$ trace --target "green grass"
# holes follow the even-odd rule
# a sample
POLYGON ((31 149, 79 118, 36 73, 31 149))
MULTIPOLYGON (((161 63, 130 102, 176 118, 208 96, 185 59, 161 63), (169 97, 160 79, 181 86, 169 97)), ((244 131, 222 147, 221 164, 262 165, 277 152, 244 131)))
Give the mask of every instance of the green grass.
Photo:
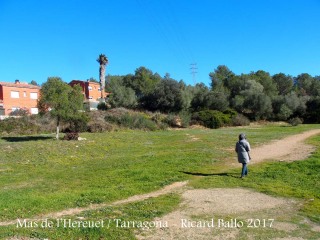
POLYGON ((312 138, 309 142, 317 147, 317 151, 310 157, 306 160, 302 161, 288 162, 275 162, 263 163, 249 166, 249 177, 239 181, 240 169, 232 169, 227 172, 215 172, 207 173, 206 177, 195 180, 190 184, 194 187, 199 188, 226 187, 241 187, 252 188, 258 191, 273 195, 303 199, 305 202, 301 210, 307 217, 316 222, 320 223, 320 141, 320 135, 312 138))
POLYGON ((125 205, 112 207, 107 207, 93 211, 87 211, 72 217, 65 217, 64 219, 75 221, 83 220, 80 221, 94 221, 95 223, 104 221, 102 225, 93 228, 75 227, 64 226, 59 219, 50 219, 46 222, 54 223, 51 225, 42 225, 43 221, 37 221, 38 225, 39 226, 30 228, 11 226, 0 228, 0 238, 3 239, 14 236, 19 237, 23 236, 33 238, 44 239, 48 238, 53 240, 70 239, 135 239, 135 234, 139 233, 143 234, 147 230, 152 231, 153 227, 151 222, 155 222, 160 226, 166 226, 165 221, 153 220, 157 217, 162 217, 165 213, 173 211, 178 205, 180 201, 180 197, 175 194, 169 194, 163 196, 125 205), (134 227, 126 223, 133 220, 137 225, 134 227), (150 223, 143 225, 139 225, 139 221, 150 223))
MULTIPOLYGON (((272 163, 250 166, 250 178, 240 182, 237 178, 240 169, 230 169, 228 164, 235 160, 234 145, 240 132, 246 133, 253 147, 272 140, 320 127, 319 125, 301 125, 297 127, 287 127, 275 125, 240 128, 226 128, 214 130, 205 130, 193 129, 178 131, 158 131, 154 132, 134 131, 123 131, 107 133, 80 134, 88 140, 82 141, 58 141, 46 136, 22 137, 9 137, 0 139, 0 183, 1 187, 0 216, 1 221, 12 220, 18 218, 28 218, 68 208, 87 206, 92 203, 108 203, 134 195, 154 191, 173 182, 190 179, 192 186, 205 188, 216 187, 227 187, 240 186, 253 188, 259 191, 284 196, 301 198, 307 200, 301 212, 315 221, 319 221, 319 151, 307 161, 290 163, 272 163)), ((106 232, 82 233, 80 229, 72 231, 58 228, 55 232, 47 229, 36 233, 34 236, 44 234, 51 239, 60 239, 70 235, 70 239, 86 234, 94 236, 101 235, 105 236, 106 232)), ((0 227, 1 237, 14 235, 18 230, 13 227, 0 227)), ((164 209, 159 215, 165 212, 171 211, 173 207, 167 209, 161 197, 151 201, 158 201, 153 210, 164 209)), ((115 228, 114 235, 123 234, 128 239, 133 238, 132 230, 127 229, 120 233, 115 228)), ((130 214, 137 217, 146 213, 145 209, 137 207, 137 211, 130 214)), ((99 211, 93 211, 90 216, 94 219, 102 218, 99 211)), ((30 235, 35 229, 21 229, 18 231, 30 235)), ((168 196, 165 198, 172 199, 175 207, 177 201, 176 197, 168 196)), ((315 138, 311 142, 319 147, 319 138, 315 138)), ((155 215, 151 215, 145 219, 152 219, 155 215)))

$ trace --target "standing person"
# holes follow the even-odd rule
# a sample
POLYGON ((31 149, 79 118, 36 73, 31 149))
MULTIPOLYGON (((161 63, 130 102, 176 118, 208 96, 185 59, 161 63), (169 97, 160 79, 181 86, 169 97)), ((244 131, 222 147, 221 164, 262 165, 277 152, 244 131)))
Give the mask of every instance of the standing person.
POLYGON ((237 152, 238 160, 239 163, 242 163, 242 167, 241 178, 242 178, 248 174, 248 170, 247 165, 251 159, 249 152, 251 150, 249 142, 246 139, 246 137, 244 133, 241 133, 239 136, 239 140, 236 144, 235 151, 237 152))

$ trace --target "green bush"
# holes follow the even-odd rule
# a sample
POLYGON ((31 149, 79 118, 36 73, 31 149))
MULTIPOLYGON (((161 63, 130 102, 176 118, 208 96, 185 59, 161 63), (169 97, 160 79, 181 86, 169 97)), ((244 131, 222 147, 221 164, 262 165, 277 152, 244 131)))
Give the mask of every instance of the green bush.
POLYGON ((90 118, 87 114, 83 113, 81 114, 80 114, 76 117, 69 120, 67 122, 69 125, 70 126, 63 131, 67 132, 86 132, 87 130, 87 123, 88 123, 90 118))
POLYGON ((191 114, 186 111, 181 111, 178 115, 174 114, 169 114, 164 118, 163 122, 171 127, 181 127, 185 128, 189 126, 191 121, 191 114))
POLYGON ((189 112, 185 111, 181 111, 179 114, 180 120, 181 118, 181 123, 182 127, 186 128, 190 126, 191 118, 191 114, 189 112))
POLYGON ((159 112, 154 112, 156 113, 152 113, 151 116, 151 120, 157 123, 158 124, 163 123, 166 117, 166 115, 162 114, 159 112))
POLYGON ((197 112, 193 114, 192 118, 193 122, 196 122, 206 127, 211 128, 219 128, 225 126, 230 125, 231 121, 231 114, 225 114, 219 111, 213 110, 206 110, 198 112, 197 112))
POLYGON ((238 114, 238 112, 232 109, 228 108, 227 110, 222 113, 229 115, 230 115, 230 118, 233 118, 237 116, 238 114))
POLYGON ((296 126, 303 123, 303 122, 300 118, 296 117, 294 118, 292 118, 288 120, 288 123, 292 126, 296 126))
POLYGON ((35 124, 31 122, 30 122, 28 117, 24 117, 16 118, 11 117, 0 121, 0 132, 2 135, 7 134, 17 135, 21 135, 36 134, 40 132, 40 127, 35 124))
POLYGON ((163 121, 166 124, 171 127, 181 127, 181 119, 176 115, 171 113, 167 115, 163 121))
POLYGON ((236 114, 238 115, 233 116, 231 120, 232 127, 233 126, 246 126, 250 125, 250 120, 248 118, 241 114, 236 114))
POLYGON ((110 123, 113 123, 125 128, 136 129, 149 130, 153 131, 157 129, 157 127, 156 123, 142 114, 140 113, 132 113, 126 112, 126 113, 119 115, 108 114, 105 116, 105 120, 110 123))
POLYGON ((97 105, 97 109, 100 110, 104 111, 108 109, 107 104, 105 102, 101 102, 97 105))

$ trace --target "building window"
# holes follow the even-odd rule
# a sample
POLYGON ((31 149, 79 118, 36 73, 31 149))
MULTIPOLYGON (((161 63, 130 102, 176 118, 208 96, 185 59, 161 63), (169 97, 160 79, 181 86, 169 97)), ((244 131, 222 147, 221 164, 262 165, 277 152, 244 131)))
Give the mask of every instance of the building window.
POLYGON ((33 99, 38 99, 38 94, 36 93, 30 93, 30 98, 33 99))
POLYGON ((27 97, 26 91, 24 91, 23 94, 24 97, 27 97))
POLYGON ((38 108, 31 108, 31 114, 38 114, 38 108))
POLYGON ((93 97, 91 96, 89 96, 89 99, 93 99, 93 97))
POLYGON ((88 86, 88 90, 91 91, 92 89, 92 87, 90 86, 88 86))
POLYGON ((16 111, 20 109, 19 107, 12 107, 11 111, 12 109, 12 112, 16 111))
POLYGON ((101 92, 101 88, 98 88, 98 91, 101 92))
POLYGON ((11 98, 19 98, 19 92, 17 91, 11 91, 11 98))

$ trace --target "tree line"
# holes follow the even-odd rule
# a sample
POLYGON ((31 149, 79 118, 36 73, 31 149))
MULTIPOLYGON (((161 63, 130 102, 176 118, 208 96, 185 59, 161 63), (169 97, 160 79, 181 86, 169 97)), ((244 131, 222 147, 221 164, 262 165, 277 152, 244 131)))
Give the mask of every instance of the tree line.
POLYGON ((152 111, 158 111, 166 113, 173 113, 186 112, 192 114, 203 111, 217 111, 222 113, 234 111, 253 121, 259 120, 282 121, 287 121, 293 118, 298 118, 307 123, 320 123, 320 76, 313 77, 307 73, 303 73, 295 77, 281 73, 273 75, 263 70, 238 75, 234 73, 226 65, 221 65, 208 75, 211 81, 209 87, 202 83, 192 86, 186 84, 182 81, 173 80, 168 73, 163 77, 144 67, 140 67, 136 69, 134 74, 129 74, 122 76, 107 75, 106 91, 111 92, 109 99, 109 104, 113 107, 123 107, 131 109, 136 109, 152 111))
MULTIPOLYGON (((261 120, 276 121, 285 121, 299 123, 320 123, 320 76, 313 77, 305 72, 295 77, 281 73, 272 75, 262 70, 238 75, 234 73, 226 66, 221 65, 208 75, 211 81, 209 87, 202 83, 193 86, 185 84, 182 80, 178 81, 172 78, 167 74, 163 77, 144 67, 137 68, 134 74, 129 74, 122 76, 107 75, 106 80, 105 90, 110 93, 106 104, 101 98, 98 108, 102 106, 101 110, 120 107, 143 111, 157 112, 169 114, 169 118, 165 119, 166 123, 176 124, 176 116, 180 117, 182 126, 187 126, 193 122, 212 128, 234 125, 246 125, 253 121, 261 120)), ((38 107, 40 115, 50 112, 50 116, 56 118, 56 137, 59 138, 60 122, 68 123, 71 131, 78 132, 82 129, 86 129, 86 125, 90 119, 89 115, 79 109, 83 109, 83 97, 80 86, 71 87, 58 77, 50 77, 42 86, 38 107)))

